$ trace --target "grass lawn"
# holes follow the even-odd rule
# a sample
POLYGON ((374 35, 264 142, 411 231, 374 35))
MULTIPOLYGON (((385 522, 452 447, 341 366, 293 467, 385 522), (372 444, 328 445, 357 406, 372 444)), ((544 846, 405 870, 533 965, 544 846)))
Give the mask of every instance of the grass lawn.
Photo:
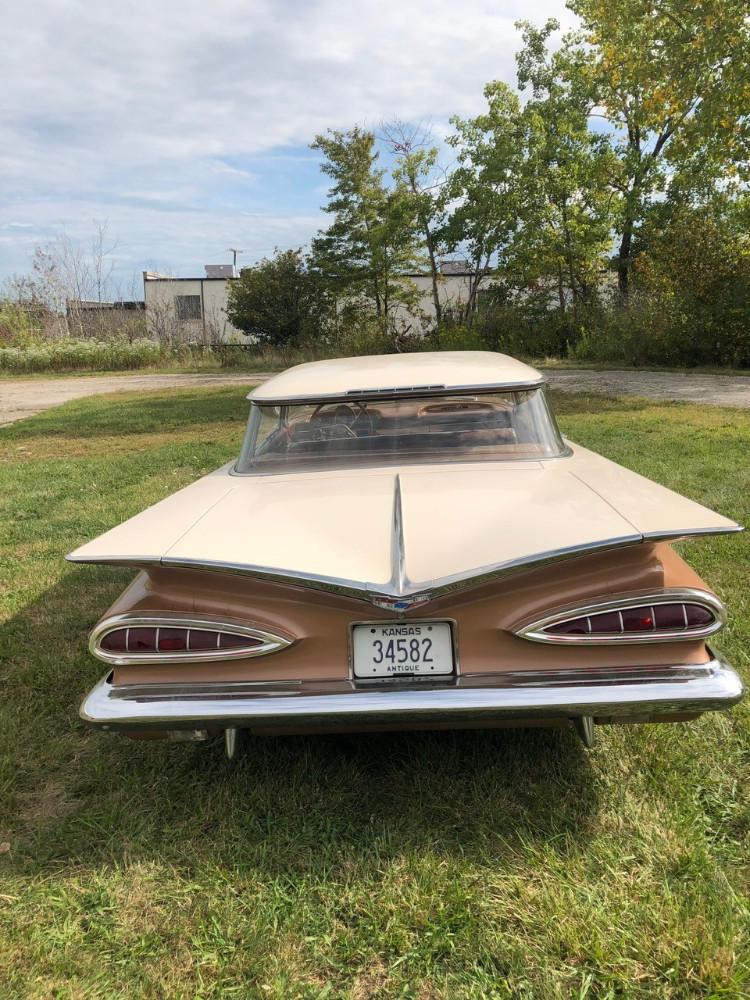
MULTIPOLYGON (((84 399, 0 430, 0 993, 0 998, 236 997, 245 998, 529 998, 739 998, 750 994, 750 705, 684 725, 599 729, 596 750, 587 754, 571 733, 524 731, 258 739, 237 767, 224 762, 220 745, 140 744, 88 731, 77 719, 78 700, 104 671, 87 653, 87 632, 132 575, 119 569, 68 566, 63 553, 222 463, 237 450, 245 415, 243 387, 84 399)), ((750 522, 750 412, 562 395, 555 400, 566 434, 745 523, 750 522)), ((750 538, 745 535, 686 544, 687 557, 730 604, 731 620, 718 645, 748 678, 750 657, 750 538)))

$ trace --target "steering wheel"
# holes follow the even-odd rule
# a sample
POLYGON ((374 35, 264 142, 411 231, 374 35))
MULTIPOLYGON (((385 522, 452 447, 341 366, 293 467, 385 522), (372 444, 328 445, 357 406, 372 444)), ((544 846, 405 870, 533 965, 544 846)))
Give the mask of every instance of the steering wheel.
POLYGON ((333 440, 339 438, 356 438, 357 436, 350 424, 357 419, 357 414, 353 407, 345 403, 332 404, 328 403, 320 403, 315 408, 310 418, 310 424, 316 423, 315 433, 318 440, 333 440), (334 411, 328 415, 321 412, 324 407, 335 405, 334 411), (330 423, 320 423, 321 417, 331 417, 330 423))

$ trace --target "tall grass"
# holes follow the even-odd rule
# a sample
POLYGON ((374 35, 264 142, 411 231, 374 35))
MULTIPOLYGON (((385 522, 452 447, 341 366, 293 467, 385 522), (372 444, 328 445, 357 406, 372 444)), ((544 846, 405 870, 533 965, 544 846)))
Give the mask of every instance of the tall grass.
POLYGON ((83 371, 140 369, 154 366, 165 360, 165 353, 157 342, 145 338, 139 338, 131 342, 66 339, 44 343, 38 342, 22 347, 0 347, 0 371, 19 374, 49 371, 83 371))

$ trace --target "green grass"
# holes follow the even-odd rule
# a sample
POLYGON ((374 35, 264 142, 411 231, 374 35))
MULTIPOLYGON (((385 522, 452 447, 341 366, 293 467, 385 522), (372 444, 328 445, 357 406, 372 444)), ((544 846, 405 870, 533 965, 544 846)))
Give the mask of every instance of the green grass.
MULTIPOLYGON (((747 705, 685 725, 599 729, 596 750, 587 754, 570 733, 535 731, 430 733, 256 740, 237 767, 224 763, 220 746, 134 743, 88 731, 77 719, 78 700, 103 671, 86 653, 87 631, 132 575, 119 569, 67 566, 63 553, 223 462, 237 450, 244 419, 243 388, 81 400, 0 430, 0 998, 240 997, 245 998, 561 998, 738 998, 750 995, 750 712, 747 705)), ((749 521, 750 412, 560 395, 555 402, 568 435, 745 523, 749 521)), ((686 544, 687 557, 729 602, 732 616, 720 647, 748 677, 750 648, 749 541, 741 536, 686 544)))

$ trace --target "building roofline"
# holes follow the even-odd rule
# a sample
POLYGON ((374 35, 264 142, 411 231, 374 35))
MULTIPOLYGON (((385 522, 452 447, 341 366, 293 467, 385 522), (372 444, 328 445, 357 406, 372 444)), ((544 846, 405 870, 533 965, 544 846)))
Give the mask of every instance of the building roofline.
MULTIPOLYGON (((238 280, 239 275, 231 276, 208 277, 206 276, 184 277, 175 277, 160 275, 152 275, 144 274, 144 281, 151 282, 175 282, 198 281, 208 282, 215 281, 229 281, 238 280)), ((469 271, 453 272, 446 274, 439 274, 437 279, 453 277, 476 277, 479 272, 469 271)), ((430 272, 405 272, 398 276, 406 278, 431 278, 430 272)), ((479 276, 483 277, 490 277, 489 273, 484 272, 479 276)))
POLYGON ((144 282, 182 282, 193 281, 204 282, 219 281, 223 282, 226 281, 237 280, 236 276, 212 277, 201 276, 197 277, 182 277, 154 276, 144 275, 144 282))

